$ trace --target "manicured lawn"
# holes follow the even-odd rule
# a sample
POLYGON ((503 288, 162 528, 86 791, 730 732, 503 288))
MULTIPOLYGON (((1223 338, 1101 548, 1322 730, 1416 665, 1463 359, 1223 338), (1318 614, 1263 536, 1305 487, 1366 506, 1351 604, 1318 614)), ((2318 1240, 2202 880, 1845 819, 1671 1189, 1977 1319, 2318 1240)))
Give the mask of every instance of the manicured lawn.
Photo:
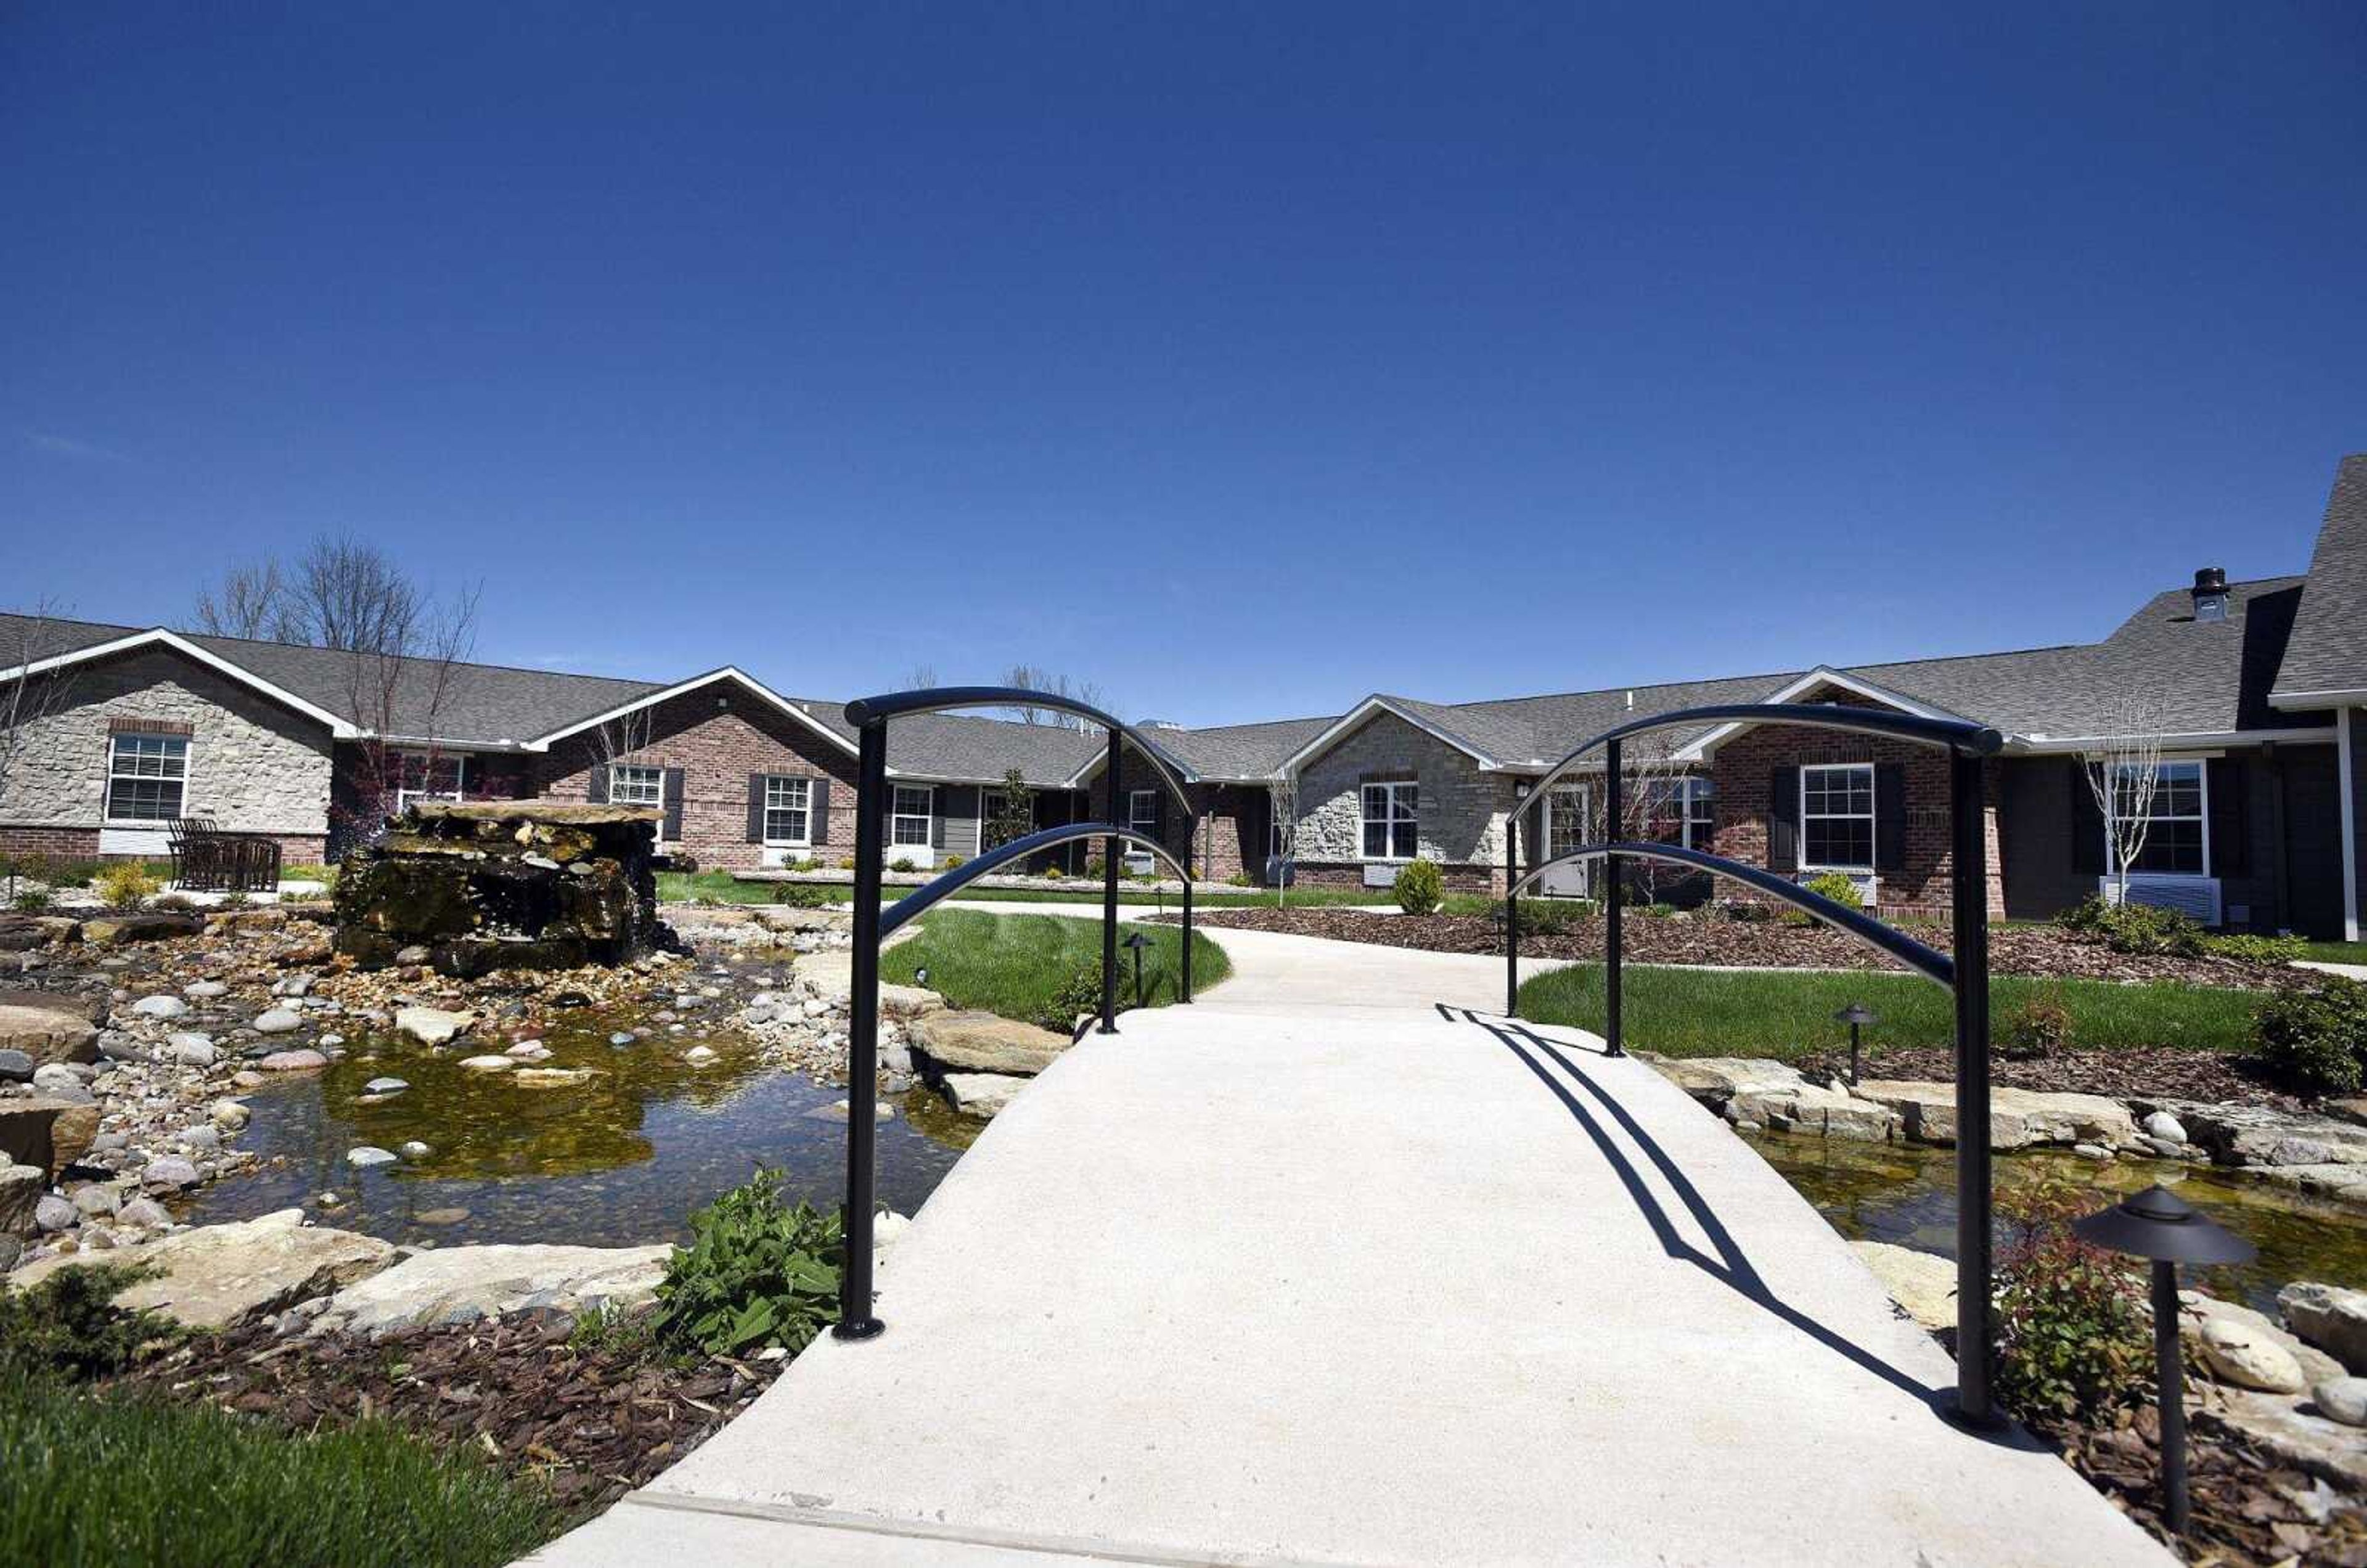
MULTIPOLYGON (((1020 915, 940 908, 922 918, 919 936, 888 948, 881 956, 882 978, 895 984, 917 984, 917 971, 928 969, 927 987, 945 996, 949 1004, 1064 1029, 1085 1003, 1079 996, 1062 997, 1100 958, 1102 932, 1100 923, 1055 915, 1020 915)), ((1126 928, 1126 936, 1143 930, 1154 943, 1141 953, 1144 1005, 1163 1006, 1174 1001, 1181 955, 1181 929, 1155 925, 1126 928)), ((1195 992, 1204 992, 1229 974, 1229 961, 1215 942, 1195 931, 1194 952, 1195 992)), ((1120 1007, 1136 1006, 1133 954, 1121 948, 1118 971, 1120 1007)))
MULTIPOLYGON (((1624 1040, 1632 1046, 1682 1056, 1750 1055, 1788 1060, 1846 1044, 1846 1031, 1832 1015, 1852 1001, 1864 1001, 1882 1020, 1865 1032, 1866 1047, 1945 1045, 1953 1041, 1953 1002, 1947 990, 1916 976, 1885 974, 1738 973, 1630 965, 1623 977, 1624 1040)), ((2161 984, 2125 986, 2101 982, 1996 976, 1990 984, 1995 1038, 2003 1038, 2016 1011, 2036 996, 2058 999, 2072 1016, 2075 1051, 2171 1045, 2228 1052, 2248 1047, 2259 994, 2161 984)), ((1519 994, 1522 1017, 1599 1032, 1603 1024, 1602 965, 1584 964, 1542 974, 1523 982, 1519 994)))
POLYGON ((465 1452, 448 1452, 376 1424, 307 1437, 270 1428, 214 1408, 93 1396, 11 1372, 0 1385, 0 1562, 68 1568, 130 1563, 449 1564, 504 1564, 552 1537, 563 1522, 547 1500, 508 1481, 465 1452))
POLYGON ((2367 942, 2349 942, 2336 941, 2306 942, 2302 957, 2313 961, 2367 965, 2367 942))

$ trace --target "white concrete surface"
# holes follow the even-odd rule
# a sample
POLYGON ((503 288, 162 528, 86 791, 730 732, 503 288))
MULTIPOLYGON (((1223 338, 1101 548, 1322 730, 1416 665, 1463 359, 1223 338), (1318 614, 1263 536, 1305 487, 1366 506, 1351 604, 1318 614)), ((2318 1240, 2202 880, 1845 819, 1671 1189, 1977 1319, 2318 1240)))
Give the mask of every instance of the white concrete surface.
POLYGON ((1226 936, 1242 973, 1209 1003, 1125 1016, 1116 1037, 1089 1036, 1019 1095, 922 1209, 880 1278, 881 1337, 855 1345, 821 1338, 752 1409, 647 1488, 530 1560, 543 1564, 1095 1562, 2008 1565, 2162 1566, 2169 1557, 2052 1456, 1960 1431, 1942 1416, 1954 1365, 1889 1300, 1840 1238, 1736 1136, 1644 1065, 1603 1060, 1570 1032, 1507 1032, 1430 1009, 1429 988, 1467 983, 1417 953, 1319 942, 1332 1011, 1276 1006, 1308 985, 1315 956, 1226 936))
POLYGON ((2316 971, 2354 980, 2367 981, 2367 964, 2356 964, 2328 961, 2299 960, 2293 962, 2293 966, 2316 971))

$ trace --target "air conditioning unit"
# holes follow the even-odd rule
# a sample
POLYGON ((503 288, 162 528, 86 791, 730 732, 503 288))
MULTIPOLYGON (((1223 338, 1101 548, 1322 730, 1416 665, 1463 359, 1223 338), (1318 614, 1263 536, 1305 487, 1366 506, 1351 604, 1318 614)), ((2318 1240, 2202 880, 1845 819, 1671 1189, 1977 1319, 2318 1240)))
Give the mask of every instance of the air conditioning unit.
MULTIPOLYGON (((2127 902, 2179 910, 2203 925, 2214 927, 2223 923, 2220 880, 2215 877, 2154 874, 2133 874, 2128 879, 2127 902)), ((2122 894, 2118 878, 2108 875, 2100 878, 2100 891, 2107 902, 2118 902, 2122 894)))

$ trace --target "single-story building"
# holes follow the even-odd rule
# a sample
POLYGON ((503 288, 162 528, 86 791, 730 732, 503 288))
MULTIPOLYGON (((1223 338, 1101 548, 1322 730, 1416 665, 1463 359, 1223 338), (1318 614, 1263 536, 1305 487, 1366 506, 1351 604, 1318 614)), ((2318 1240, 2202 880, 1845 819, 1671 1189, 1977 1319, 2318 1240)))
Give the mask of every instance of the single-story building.
MULTIPOLYGON (((2162 756, 2130 896, 2186 908, 2211 925, 2357 937, 2367 853, 2367 454, 2342 460, 2306 575, 2229 583, 2214 568, 2153 597, 2098 643, 1448 705, 1377 692, 1336 715, 1220 728, 1143 727, 1185 778, 1191 799, 1179 802, 1132 756, 1121 768, 1124 815, 1216 879, 1266 880, 1285 852, 1300 882, 1385 886, 1416 855, 1437 861, 1455 888, 1501 889, 1507 825, 1518 817, 1523 864, 1540 864, 1600 830, 1600 771, 1535 800, 1531 787, 1579 742, 1626 719, 1708 704, 1840 703, 1974 720, 2007 737, 1985 775, 1990 913, 2044 918, 2107 885, 2112 850, 2085 773, 2138 706, 2162 756)), ((19 730, 0 791, 0 850, 71 858, 160 853, 166 822, 187 815, 280 838, 291 861, 317 860, 413 797, 629 799, 663 807, 667 846, 728 869, 852 859, 855 736, 839 702, 783 696, 732 666, 664 684, 479 665, 392 669, 345 652, 127 626, 0 616, 0 650, 24 649, 0 680, 56 682, 19 730)), ((1886 740, 1739 720, 1630 744, 1631 797, 1650 803, 1646 831, 1795 875, 1846 875, 1886 915, 1945 919, 1951 899, 1947 768, 1938 753, 1886 740)), ((1104 738, 1057 727, 958 716, 916 716, 890 725, 888 858, 919 868, 980 852, 1009 771, 1021 773, 1037 825, 1086 819, 1102 810, 1104 738)), ((1653 897, 1702 897, 1700 881, 1654 872, 1653 897)), ((1575 869, 1548 874, 1558 892, 1592 890, 1575 869)))

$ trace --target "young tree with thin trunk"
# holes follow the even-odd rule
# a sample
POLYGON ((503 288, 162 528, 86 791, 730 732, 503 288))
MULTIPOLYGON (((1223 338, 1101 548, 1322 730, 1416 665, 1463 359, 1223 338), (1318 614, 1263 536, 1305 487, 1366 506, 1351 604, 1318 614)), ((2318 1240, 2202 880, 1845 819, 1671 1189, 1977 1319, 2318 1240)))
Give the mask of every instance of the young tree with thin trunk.
POLYGON ((1295 773, 1286 772, 1270 778, 1267 788, 1269 804, 1269 845, 1272 858, 1279 863, 1273 872, 1278 908, 1285 906, 1298 824, 1298 782, 1295 773))
POLYGON ((2157 690, 2124 692, 2107 713, 2104 743, 2085 756, 2083 772, 2104 826, 2108 871, 2114 880, 2114 902, 2126 905, 2131 869, 2141 856, 2152 824, 2153 804, 2160 781, 2164 702, 2157 690))
POLYGON ((1011 768, 1005 773, 995 809, 984 825, 986 837, 985 849, 991 851, 1026 836, 1034 830, 1034 793, 1018 768, 1011 768))

